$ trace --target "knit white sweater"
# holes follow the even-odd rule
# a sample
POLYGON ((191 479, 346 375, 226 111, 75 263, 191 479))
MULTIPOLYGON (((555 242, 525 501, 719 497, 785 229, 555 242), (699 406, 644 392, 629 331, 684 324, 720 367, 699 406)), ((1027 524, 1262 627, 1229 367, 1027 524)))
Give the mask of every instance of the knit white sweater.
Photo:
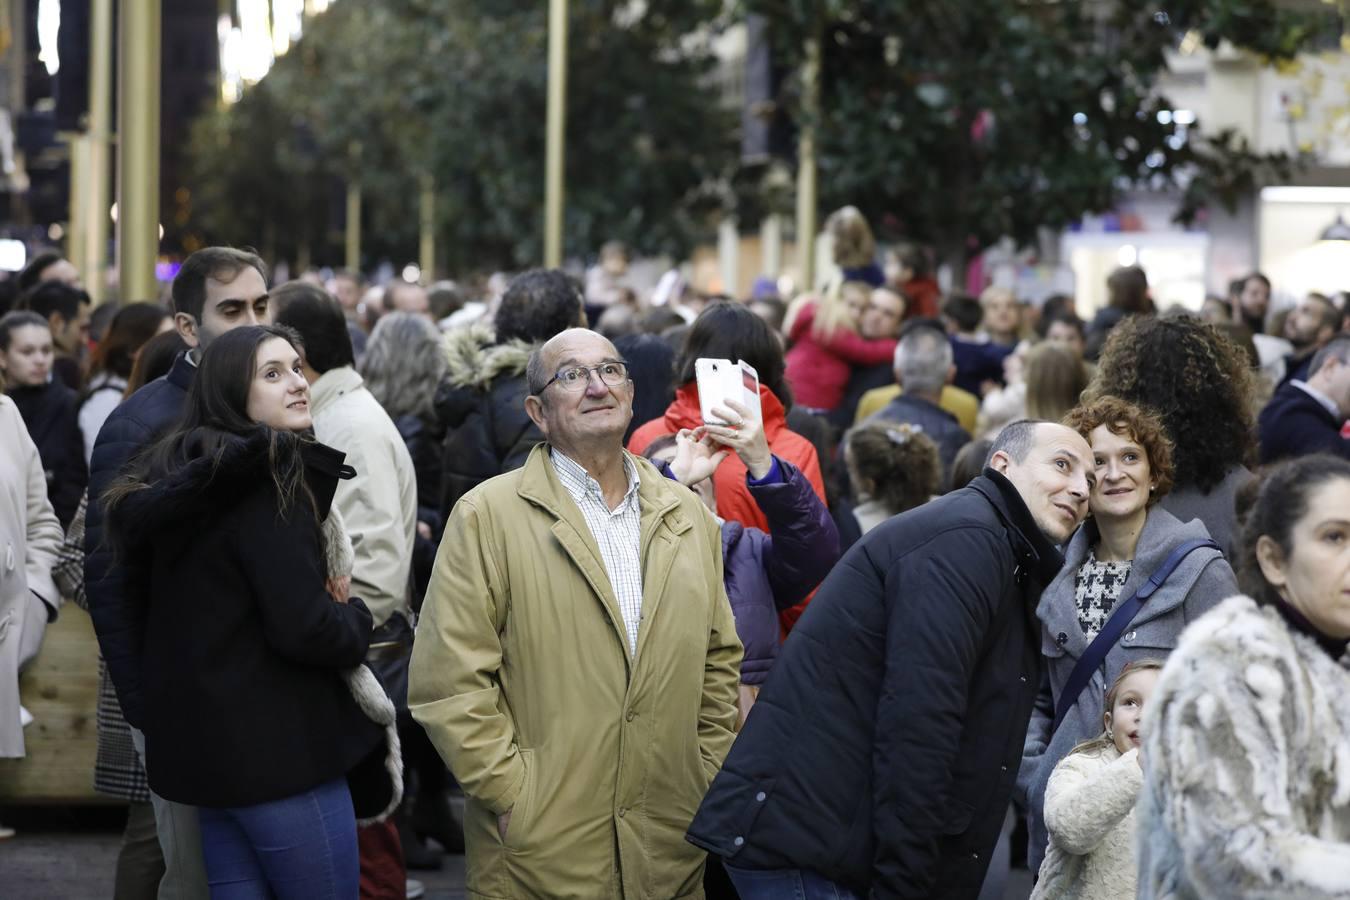
POLYGON ((1143 780, 1137 749, 1121 754, 1113 744, 1103 748, 1070 754, 1057 765, 1047 784, 1044 811, 1050 841, 1031 900, 1117 900, 1136 896, 1135 806, 1143 780))

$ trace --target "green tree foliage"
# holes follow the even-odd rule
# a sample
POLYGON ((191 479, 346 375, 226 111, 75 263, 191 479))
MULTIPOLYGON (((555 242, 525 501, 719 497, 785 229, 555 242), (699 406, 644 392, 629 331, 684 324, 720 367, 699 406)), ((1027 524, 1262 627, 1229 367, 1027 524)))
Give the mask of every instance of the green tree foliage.
POLYGON ((819 35, 824 55, 818 128, 822 208, 854 203, 889 237, 909 237, 937 245, 940 258, 959 265, 1006 234, 1028 246, 1041 228, 1064 228, 1087 214, 1111 210, 1124 190, 1137 187, 1180 188, 1179 220, 1189 222, 1210 202, 1231 205, 1263 180, 1286 175, 1293 161, 1284 156, 1261 156, 1231 131, 1205 132, 1202 123, 1177 123, 1156 84, 1184 36, 1213 49, 1225 41, 1272 59, 1288 58, 1316 38, 1326 21, 1286 9, 1272 0, 1170 0, 1166 3, 1104 0, 743 0, 748 11, 766 16, 775 28, 775 47, 788 68, 799 68, 806 39, 819 35))
MULTIPOLYGON (((300 241, 309 241, 319 263, 341 259, 341 197, 347 178, 361 182, 365 206, 363 241, 367 258, 409 259, 416 253, 418 178, 429 171, 437 184, 439 253, 454 272, 538 264, 542 250, 548 5, 536 0, 342 0, 310 23, 302 40, 237 105, 205 115, 194 132, 195 216, 211 239, 256 242, 265 223, 276 223, 276 253, 293 258, 300 241)), ((619 238, 645 252, 683 253, 709 230, 709 215, 720 202, 715 185, 735 164, 734 112, 723 109, 711 77, 714 61, 707 37, 717 26, 721 3, 713 0, 664 0, 645 7, 620 0, 574 0, 570 3, 565 234, 567 254, 591 255, 605 239, 619 238)))

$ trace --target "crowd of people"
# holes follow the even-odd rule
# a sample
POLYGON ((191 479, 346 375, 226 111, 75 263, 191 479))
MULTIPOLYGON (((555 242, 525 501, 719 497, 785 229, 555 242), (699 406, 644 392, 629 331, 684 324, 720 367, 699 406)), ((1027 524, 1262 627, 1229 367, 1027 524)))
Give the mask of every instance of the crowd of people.
POLYGON ((0 757, 23 757, 26 713, 18 684, 66 598, 89 610, 100 645, 96 789, 129 804, 112 892, 118 897, 392 898, 418 895, 414 874, 462 852, 472 897, 1000 897, 1011 858, 1024 854, 1041 898, 1350 896, 1350 422, 1350 325, 1344 295, 1313 295, 1276 312, 1267 279, 1255 273, 1197 310, 1157 309, 1140 268, 1112 273, 1108 304, 1085 323, 1068 295, 1029 304, 1004 287, 941 295, 921 248, 878 249, 863 217, 849 207, 828 218, 839 275, 824 290, 781 298, 764 284, 746 299, 701 294, 671 273, 648 295, 627 282, 625 248, 609 244, 583 281, 557 269, 494 277, 474 292, 454 283, 367 285, 359 272, 270 284, 266 264, 252 252, 210 246, 184 260, 167 301, 92 306, 64 258, 37 256, 0 325, 0 543, 0 757), (701 398, 700 359, 749 364, 758 395, 701 398))

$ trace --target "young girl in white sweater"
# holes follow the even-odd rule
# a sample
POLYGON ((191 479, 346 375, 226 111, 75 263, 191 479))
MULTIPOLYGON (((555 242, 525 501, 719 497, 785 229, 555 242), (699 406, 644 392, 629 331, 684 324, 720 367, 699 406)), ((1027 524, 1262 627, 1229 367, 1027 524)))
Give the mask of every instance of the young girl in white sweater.
POLYGON ((1044 812, 1050 841, 1031 900, 1118 900, 1135 897, 1137 878, 1134 808, 1142 786, 1141 715, 1164 663, 1146 658, 1126 665, 1106 694, 1103 736, 1078 746, 1055 767, 1046 789, 1044 812))

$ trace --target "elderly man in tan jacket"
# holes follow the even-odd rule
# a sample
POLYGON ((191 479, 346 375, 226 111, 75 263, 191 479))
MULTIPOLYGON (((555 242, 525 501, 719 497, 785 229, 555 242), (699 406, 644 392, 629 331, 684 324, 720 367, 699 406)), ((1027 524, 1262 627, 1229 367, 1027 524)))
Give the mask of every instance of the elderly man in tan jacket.
POLYGON ((614 346, 595 332, 576 329, 561 333, 535 352, 529 364, 527 410, 546 438, 522 468, 487 481, 458 501, 447 526, 415 643, 409 705, 466 791, 467 890, 472 898, 702 898, 703 852, 684 841, 684 831, 732 741, 741 648, 725 591, 719 527, 693 494, 621 448, 631 411, 633 384, 614 346))

